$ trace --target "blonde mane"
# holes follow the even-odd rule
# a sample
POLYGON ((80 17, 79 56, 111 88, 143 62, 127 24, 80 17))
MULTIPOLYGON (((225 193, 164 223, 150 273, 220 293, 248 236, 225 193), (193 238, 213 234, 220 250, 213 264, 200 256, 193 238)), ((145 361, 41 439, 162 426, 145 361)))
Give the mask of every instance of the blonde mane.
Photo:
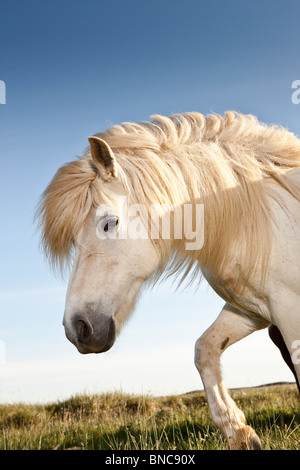
MULTIPOLYGON (((299 200, 299 189, 286 178, 286 171, 300 166, 300 141, 294 134, 278 126, 268 126, 259 122, 254 116, 228 112, 223 116, 211 115, 207 116, 194 112, 167 117, 155 115, 151 123, 124 123, 110 127, 106 132, 97 134, 109 144, 116 157, 120 178, 130 200, 144 204, 164 204, 171 208, 186 203, 204 203, 205 243, 200 251, 185 252, 180 241, 173 245, 174 251, 170 268, 171 272, 183 271, 185 277, 194 267, 197 273, 202 264, 220 276, 233 248, 243 242, 246 248, 242 261, 248 274, 259 265, 265 268, 272 240, 272 222, 270 218, 268 197, 275 197, 263 183, 264 178, 272 178, 299 200)), ((88 150, 83 157, 60 168, 43 194, 37 212, 42 230, 43 247, 53 264, 62 267, 70 255, 74 238, 92 207, 100 204, 106 196, 104 187, 88 150)), ((161 239, 162 270, 166 267, 171 254, 165 241, 161 239)))

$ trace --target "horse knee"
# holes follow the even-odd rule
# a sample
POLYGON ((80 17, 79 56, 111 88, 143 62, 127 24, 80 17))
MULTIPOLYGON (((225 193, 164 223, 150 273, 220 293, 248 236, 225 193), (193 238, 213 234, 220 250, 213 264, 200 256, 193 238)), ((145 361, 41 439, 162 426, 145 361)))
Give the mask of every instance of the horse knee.
POLYGON ((195 362, 195 365, 199 372, 210 365, 213 362, 215 357, 213 344, 209 341, 208 335, 205 333, 196 341, 195 346, 195 354, 194 358, 195 362))
POLYGON ((203 344, 202 337, 201 337, 196 341, 195 346, 194 361, 196 368, 200 371, 201 358, 203 351, 203 344))

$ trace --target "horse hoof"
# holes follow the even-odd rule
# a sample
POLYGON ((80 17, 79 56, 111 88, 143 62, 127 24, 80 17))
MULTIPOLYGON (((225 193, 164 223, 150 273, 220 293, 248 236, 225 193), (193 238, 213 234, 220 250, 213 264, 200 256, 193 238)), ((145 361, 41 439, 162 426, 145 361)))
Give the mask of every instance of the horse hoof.
POLYGON ((261 442, 259 438, 254 431, 254 435, 252 437, 251 446, 251 450, 262 450, 261 442))
POLYGON ((236 435, 229 438, 229 446, 231 450, 262 450, 261 442, 259 438, 253 429, 249 426, 245 426, 237 432, 236 435))

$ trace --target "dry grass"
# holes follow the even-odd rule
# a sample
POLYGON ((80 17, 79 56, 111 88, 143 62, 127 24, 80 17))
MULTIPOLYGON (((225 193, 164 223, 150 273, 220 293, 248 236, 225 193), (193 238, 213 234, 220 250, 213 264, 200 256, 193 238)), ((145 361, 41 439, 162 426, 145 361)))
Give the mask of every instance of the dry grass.
MULTIPOLYGON (((221 434, 212 424, 209 411, 204 393, 200 391, 177 396, 162 397, 136 396, 119 393, 75 396, 66 401, 44 405, 0 405, 0 450, 76 449, 89 450, 95 449, 130 450, 223 450, 228 448, 221 434)), ((264 449, 293 450, 300 448, 300 400, 295 384, 287 384, 247 389, 232 390, 231 394, 246 414, 249 423, 254 427, 262 442, 264 449)))

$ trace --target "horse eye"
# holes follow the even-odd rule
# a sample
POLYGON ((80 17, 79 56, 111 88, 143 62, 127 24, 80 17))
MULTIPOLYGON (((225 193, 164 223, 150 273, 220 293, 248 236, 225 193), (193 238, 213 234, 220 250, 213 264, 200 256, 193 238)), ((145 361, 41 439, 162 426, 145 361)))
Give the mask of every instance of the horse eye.
POLYGON ((117 217, 112 217, 107 221, 103 227, 104 232, 107 232, 111 230, 118 225, 119 221, 117 217))

